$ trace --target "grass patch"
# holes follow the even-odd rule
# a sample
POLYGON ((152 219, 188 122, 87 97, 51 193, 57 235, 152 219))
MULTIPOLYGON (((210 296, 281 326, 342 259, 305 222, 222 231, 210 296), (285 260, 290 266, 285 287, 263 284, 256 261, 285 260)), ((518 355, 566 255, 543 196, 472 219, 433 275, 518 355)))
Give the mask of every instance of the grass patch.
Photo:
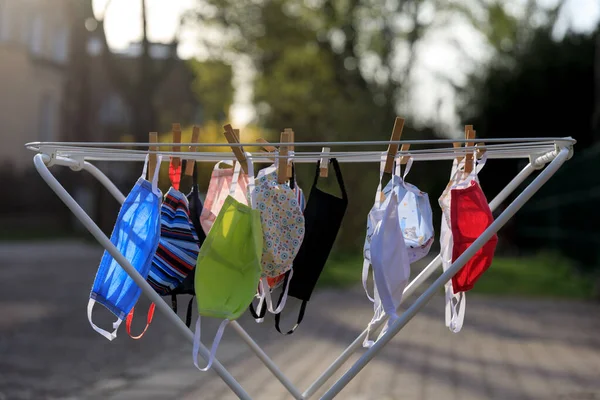
POLYGON ((318 282, 317 287, 348 287, 356 284, 360 284, 361 280, 361 274, 363 263, 362 257, 356 256, 338 256, 340 255, 330 257, 324 268, 318 282))
MULTIPOLYGON (((579 274, 570 260, 554 254, 546 253, 541 253, 535 256, 525 257, 495 257, 493 264, 479 280, 471 292, 475 293, 497 295, 532 297, 587 299, 592 298, 594 293, 594 284, 592 280, 579 274)), ((356 256, 332 256, 325 267, 318 283, 318 287, 346 287, 360 284, 363 258, 356 256)), ((411 278, 414 278, 420 269, 418 265, 412 272, 411 278)), ((440 273, 434 273, 432 277, 437 278, 440 273)), ((420 264, 421 269, 426 264, 420 264)))
POLYGON ((496 257, 492 265, 478 281, 472 291, 478 293, 501 295, 514 295, 534 297, 568 298, 577 299, 588 299, 593 297, 594 291, 594 284, 592 280, 580 275, 574 267, 572 262, 565 258, 555 254, 541 253, 535 256, 514 258, 496 257))

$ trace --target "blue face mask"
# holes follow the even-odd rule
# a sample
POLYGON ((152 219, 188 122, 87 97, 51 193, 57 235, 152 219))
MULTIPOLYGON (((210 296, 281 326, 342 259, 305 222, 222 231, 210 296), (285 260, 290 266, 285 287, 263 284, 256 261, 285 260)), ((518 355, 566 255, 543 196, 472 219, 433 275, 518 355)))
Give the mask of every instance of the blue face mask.
MULTIPOLYGON (((118 250, 144 278, 147 278, 160 237, 160 208, 162 195, 157 186, 161 158, 159 155, 152 183, 145 179, 148 161, 147 156, 142 174, 124 202, 117 218, 110 240, 118 250)), ((111 255, 105 250, 90 294, 88 306, 88 319, 93 329, 108 339, 113 340, 116 336, 116 332, 119 326, 138 300, 141 290, 111 255), (118 317, 117 321, 113 323, 113 332, 109 332, 98 327, 92 322, 92 308, 97 301, 118 317)))

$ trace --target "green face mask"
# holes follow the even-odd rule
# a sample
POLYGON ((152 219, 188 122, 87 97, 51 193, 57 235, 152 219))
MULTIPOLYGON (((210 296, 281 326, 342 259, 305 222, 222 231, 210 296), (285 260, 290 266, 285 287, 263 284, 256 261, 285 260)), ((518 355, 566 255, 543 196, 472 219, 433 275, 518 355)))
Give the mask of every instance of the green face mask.
MULTIPOLYGON (((195 366, 202 371, 208 370, 212 364, 219 343, 225 327, 230 320, 235 320, 247 309, 253 298, 260 280, 263 239, 260 212, 245 205, 228 196, 221 209, 199 252, 195 276, 195 289, 199 315, 195 328, 193 357, 195 366), (212 346, 208 365, 204 368, 198 367, 198 354, 201 336, 201 316, 220 318, 224 319, 218 329, 212 346)), ((249 155, 247 153, 249 177, 248 189, 251 194, 254 187, 253 170, 249 155)))

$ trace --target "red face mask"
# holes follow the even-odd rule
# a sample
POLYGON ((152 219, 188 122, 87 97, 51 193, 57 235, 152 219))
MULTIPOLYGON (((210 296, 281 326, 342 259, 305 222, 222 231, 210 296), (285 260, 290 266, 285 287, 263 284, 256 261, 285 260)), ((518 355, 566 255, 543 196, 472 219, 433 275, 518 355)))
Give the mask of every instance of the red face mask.
MULTIPOLYGON (((470 186, 464 189, 451 189, 451 227, 453 238, 452 263, 491 225, 494 220, 486 198, 480 186, 476 181, 472 181, 470 186)), ((491 265, 498 239, 495 233, 492 238, 479 249, 475 254, 455 275, 452 279, 453 293, 465 292, 471 289, 479 278, 491 265)))

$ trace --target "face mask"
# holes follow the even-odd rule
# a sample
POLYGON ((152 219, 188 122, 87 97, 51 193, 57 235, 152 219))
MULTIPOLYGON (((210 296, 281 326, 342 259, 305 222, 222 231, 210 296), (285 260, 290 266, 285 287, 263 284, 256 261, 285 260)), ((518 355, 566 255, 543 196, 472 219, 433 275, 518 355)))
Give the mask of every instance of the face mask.
MULTIPOLYGON (((410 276, 410 261, 402 232, 402 228, 398 211, 399 203, 397 193, 394 189, 384 204, 383 216, 376 226, 371 239, 370 253, 374 284, 376 289, 374 293, 374 316, 367 328, 367 335, 363 343, 363 347, 370 347, 374 342, 369 339, 369 333, 372 327, 387 314, 389 318, 388 324, 392 323, 398 318, 396 310, 399 305, 410 276)), ((387 331, 388 325, 386 325, 380 335, 382 335, 387 331)))
MULTIPOLYGON (((262 272, 260 286, 260 297, 265 299, 269 312, 276 314, 282 310, 285 305, 289 285, 285 286, 283 299, 277 308, 274 310, 266 278, 279 276, 291 270, 293 261, 302 243, 305 231, 305 221, 295 193, 287 184, 278 184, 277 179, 277 173, 275 169, 267 172, 256 180, 253 199, 253 207, 260 211, 263 234, 262 272)), ((259 306, 259 315, 261 310, 262 300, 259 306)), ((291 281, 293 272, 289 272, 291 281)))
MULTIPOLYGON (((200 250, 197 262, 195 280, 196 296, 199 316, 196 325, 193 354, 194 364, 203 371, 208 370, 212 364, 219 343, 225 327, 229 321, 237 319, 248 307, 254 296, 261 274, 261 258, 263 246, 263 238, 259 211, 251 208, 235 200, 231 195, 225 199, 220 212, 200 250), (201 316, 224 319, 217 331, 211 350, 208 365, 204 368, 198 367, 198 353, 201 337, 201 316)), ((247 153, 248 169, 252 177, 251 155, 247 153)), ((249 183, 249 190, 253 185, 253 178, 249 183)))
MULTIPOLYGON (((464 159, 459 165, 456 160, 453 163, 450 181, 439 200, 443 215, 442 218, 440 242, 441 244, 441 254, 443 269, 447 270, 456 259, 453 254, 455 240, 452 227, 459 220, 469 213, 465 214, 461 217, 457 212, 453 215, 454 201, 453 190, 461 191, 468 188, 474 183, 478 183, 477 175, 483 167, 485 163, 485 154, 483 159, 479 161, 471 174, 467 175, 464 172, 464 159)), ((457 333, 462 329, 466 308, 466 296, 464 291, 454 291, 452 281, 445 284, 445 315, 446 325, 452 332, 457 333)), ((462 204, 462 201, 458 197, 463 197, 459 194, 456 201, 462 204)), ((465 250, 464 246, 460 254, 465 250)), ((458 235, 462 234, 457 231, 458 235)), ((464 266, 459 273, 465 268, 464 266)), ((471 260, 475 260, 474 256, 471 260)))
MULTIPOLYGON (((440 234, 440 245, 441 249, 440 254, 442 261, 443 270, 445 271, 452 265, 452 247, 453 241, 450 226, 450 202, 451 198, 450 193, 453 184, 458 183, 458 179, 457 170, 464 168, 464 161, 459 165, 455 158, 452 169, 449 182, 446 188, 438 200, 442 211, 442 216, 440 234)), ((462 329, 466 304, 466 298, 463 293, 454 295, 451 282, 445 283, 445 324, 452 332, 457 333, 462 329)))
MULTIPOLYGON (((486 198, 478 182, 477 175, 472 173, 468 188, 452 188, 451 193, 451 224, 453 241, 452 262, 456 261, 473 242, 493 223, 494 219, 486 198)), ((495 233, 491 239, 482 246, 452 278, 452 285, 454 293, 465 292, 473 288, 474 284, 491 265, 498 239, 495 233)))
MULTIPOLYGON (((259 296, 258 313, 252 304, 250 304, 249 309, 250 313, 255 319, 257 323, 262 323, 266 314, 267 308, 263 307, 265 299, 264 295, 261 295, 262 291, 262 287, 259 287, 259 296)), ((295 168, 292 163, 292 177, 289 186, 294 191, 300 210, 304 213, 306 202, 304 194, 301 188, 297 185, 295 177, 295 168)), ((266 281, 270 292, 271 291, 283 285, 287 287, 288 281, 290 280, 285 280, 289 273, 284 273, 273 277, 269 276, 266 277, 266 281)), ((265 175, 271 173, 276 172, 277 168, 274 164, 259 171, 257 175, 257 179, 261 178, 265 175)), ((284 295, 287 291, 283 290, 278 303, 278 308, 280 307, 284 295)))
POLYGON ((434 232, 431 205, 427 193, 421 191, 416 187, 405 181, 406 176, 410 170, 414 160, 410 158, 406 166, 404 174, 400 180, 400 164, 399 159, 396 165, 396 175, 391 179, 400 181, 394 187, 398 197, 399 201, 398 211, 404 239, 409 256, 410 263, 420 260, 428 254, 434 239, 434 232))
MULTIPOLYGON (((194 230, 198 238, 198 245, 201 246, 206 239, 206 235, 200 224, 200 216, 202 212, 203 206, 200 196, 198 185, 197 172, 199 167, 197 163, 193 171, 193 179, 185 175, 183 179, 187 181, 185 187, 191 187, 191 190, 187 197, 189 204, 190 219, 193 225, 194 230)), ((192 305, 194 300, 195 292, 194 282, 195 278, 195 260, 194 267, 186 277, 171 293, 171 305, 174 312, 177 313, 178 309, 177 295, 185 294, 192 296, 188 303, 185 322, 186 326, 190 327, 192 315, 192 305)), ((187 160, 183 160, 183 169, 185 170, 187 160)))
POLYGON ((388 198, 392 191, 394 181, 390 180, 382 192, 382 181, 386 159, 387 155, 382 155, 380 166, 380 173, 379 184, 377 188, 374 204, 367 217, 367 231, 363 251, 364 261, 363 263, 362 278, 363 287, 368 298, 372 302, 374 302, 374 298, 370 296, 367 287, 368 276, 371 264, 371 253, 370 249, 371 245, 371 240, 377 225, 382 220, 384 209, 384 205, 382 200, 388 198))
POLYGON ((241 168, 239 163, 235 163, 235 168, 219 169, 220 164, 232 165, 231 161, 221 161, 215 165, 212 173, 204 205, 200 219, 201 225, 205 233, 209 232, 225 200, 229 195, 243 204, 247 204, 246 195, 248 180, 248 176, 240 172, 241 168))
MULTIPOLYGON (((148 161, 147 155, 142 174, 134 187, 125 200, 119 212, 111 237, 111 241, 119 251, 143 277, 147 277, 158 243, 160 235, 160 206, 162 195, 157 186, 161 157, 158 155, 153 181, 149 182, 145 178, 148 161)), ((141 290, 109 253, 105 251, 99 266, 90 295, 90 300, 88 304, 88 319, 93 329, 108 339, 113 340, 116 336, 116 331, 123 320, 133 307, 141 294, 141 290), (113 332, 109 332, 96 326, 92 321, 92 308, 97 301, 118 317, 117 321, 113 325, 113 332)))
MULTIPOLYGON (((189 216, 188 200, 183 193, 171 187, 165 196, 161 208, 161 232, 158 247, 154 256, 148 276, 147 281, 159 295, 164 296, 171 294, 175 288, 179 286, 195 267, 199 250, 198 239, 189 216)), ((134 308, 129 313, 126 326, 128 334, 135 339, 142 338, 152 320, 150 317, 142 334, 135 337, 131 335, 130 326, 134 313, 134 308)), ((151 305, 153 312, 154 304, 151 305)))
MULTIPOLYGON (((306 233, 299 251, 294 261, 294 277, 290 282, 289 295, 302 300, 300 311, 296 325, 286 334, 290 334, 296 329, 303 319, 305 309, 327 260, 340 228, 348 203, 347 195, 339 166, 335 158, 331 160, 342 195, 340 198, 320 190, 317 185, 321 163, 317 163, 314 181, 306 208, 304 212, 306 233)), ((280 314, 275 314, 276 329, 280 332, 280 314)))

